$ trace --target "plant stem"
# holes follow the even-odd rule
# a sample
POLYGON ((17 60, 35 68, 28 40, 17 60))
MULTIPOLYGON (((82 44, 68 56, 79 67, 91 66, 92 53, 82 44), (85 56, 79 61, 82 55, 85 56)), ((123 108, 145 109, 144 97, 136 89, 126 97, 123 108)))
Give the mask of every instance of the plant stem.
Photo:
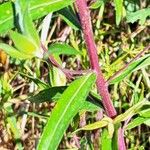
POLYGON ((104 78, 100 67, 99 64, 98 56, 97 51, 96 45, 94 41, 94 38, 92 28, 91 19, 89 10, 87 6, 86 0, 76 0, 76 4, 79 12, 79 15, 83 31, 84 35, 84 37, 86 45, 87 48, 90 61, 91 69, 95 71, 97 75, 97 79, 96 83, 98 91, 102 98, 102 102, 104 106, 106 112, 108 116, 112 118, 116 116, 117 114, 117 113, 114 107, 110 98, 110 95, 108 90, 108 86, 104 78))

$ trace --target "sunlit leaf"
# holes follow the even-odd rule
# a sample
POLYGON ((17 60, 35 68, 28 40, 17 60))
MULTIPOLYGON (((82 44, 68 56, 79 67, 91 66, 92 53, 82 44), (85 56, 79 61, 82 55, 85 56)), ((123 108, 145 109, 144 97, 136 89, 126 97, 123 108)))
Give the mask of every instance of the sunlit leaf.
POLYGON ((21 59, 30 59, 34 56, 27 55, 23 53, 22 53, 16 49, 11 46, 8 45, 3 43, 0 43, 0 48, 4 50, 7 54, 14 58, 21 59))
POLYGON ((31 39, 33 40, 31 41, 35 42, 33 43, 37 45, 37 47, 40 47, 40 40, 36 29, 32 21, 32 19, 30 15, 29 9, 28 7, 24 14, 23 19, 24 30, 24 34, 31 39))
POLYGON ((116 17, 116 24, 119 25, 123 15, 123 0, 114 0, 115 5, 116 17))
MULTIPOLYGON (((63 8, 73 3, 75 1, 73 0, 37 0, 30 0, 29 3, 29 10, 31 13, 32 19, 38 19, 48 14, 49 13, 54 12, 63 8)), ((13 8, 12 2, 7 2, 1 5, 0 6, 0 33, 4 33, 8 31, 10 29, 14 27, 13 8)))
POLYGON ((112 150, 112 147, 111 143, 112 141, 110 137, 107 129, 106 128, 102 130, 102 135, 100 141, 101 139, 101 150, 112 150))
POLYGON ((19 33, 12 31, 10 33, 10 37, 13 41, 15 45, 15 46, 20 52, 25 54, 28 55, 35 56, 36 54, 37 48, 33 43, 33 42, 29 40, 30 39, 25 36, 19 33))
POLYGON ((104 127, 108 126, 109 123, 113 121, 109 118, 108 117, 104 117, 102 120, 89 124, 83 127, 76 130, 75 132, 77 132, 83 130, 84 130, 88 131, 89 129, 89 131, 92 130, 98 129, 104 127))
POLYGON ((70 123, 72 119, 78 112, 84 103, 87 96, 92 86, 96 79, 96 78, 95 74, 89 74, 87 75, 82 77, 70 84, 70 85, 65 92, 64 92, 54 108, 50 117, 48 120, 47 124, 44 129, 44 131, 42 135, 38 146, 38 150, 43 150, 41 149, 47 150, 49 149, 56 150, 60 142, 65 131, 70 123))

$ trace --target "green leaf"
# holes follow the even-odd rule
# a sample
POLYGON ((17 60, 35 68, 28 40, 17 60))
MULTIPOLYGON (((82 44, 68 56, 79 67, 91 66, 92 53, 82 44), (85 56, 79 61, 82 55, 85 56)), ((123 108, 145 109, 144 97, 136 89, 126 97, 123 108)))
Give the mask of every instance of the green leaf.
POLYGON ((76 15, 72 9, 71 7, 67 7, 67 8, 62 9, 57 12, 59 13, 61 18, 70 26, 74 29, 76 30, 81 29, 81 26, 79 21, 76 15))
POLYGON ((25 53, 22 53, 16 49, 11 46, 8 45, 3 43, 0 43, 0 49, 4 50, 7 54, 14 58, 21 59, 31 59, 32 57, 32 56, 24 54, 25 53))
POLYGON ((24 77, 27 77, 28 78, 40 87, 40 89, 45 89, 51 87, 43 81, 39 79, 29 75, 22 72, 19 72, 20 75, 24 77))
POLYGON ((65 86, 61 86, 57 87, 53 87, 46 89, 45 89, 41 91, 37 94, 29 98, 30 101, 35 103, 50 102, 56 101, 60 98, 62 94, 65 90, 67 87, 65 86))
POLYGON ((20 52, 25 54, 27 55, 31 55, 31 57, 32 57, 39 55, 35 53, 38 53, 37 49, 38 49, 33 43, 30 39, 25 36, 19 33, 12 31, 10 33, 10 37, 13 41, 15 45, 15 46, 20 52))
MULTIPOLYGON (((147 55, 147 58, 142 61, 133 71, 133 72, 143 68, 145 68, 145 67, 150 65, 150 55, 147 55)), ((145 56, 146 56, 146 55, 145 54, 145 56)))
POLYGON ((107 0, 97 0, 91 4, 90 7, 92 9, 97 9, 98 8, 105 3, 106 3, 107 0))
POLYGON ((24 30, 24 34, 30 39, 32 39, 32 40, 37 47, 40 47, 40 40, 38 34, 34 25, 32 21, 32 19, 30 15, 30 14, 28 7, 24 14, 23 19, 24 30))
POLYGON ((148 54, 144 56, 133 62, 122 72, 121 71, 121 75, 120 73, 116 78, 111 81, 110 80, 110 84, 114 84, 121 81, 131 73, 138 70, 138 69, 142 69, 140 68, 150 65, 150 56, 149 58, 150 54, 148 54))
POLYGON ((82 77, 70 84, 70 86, 65 91, 62 95, 60 99, 54 108, 50 117, 48 120, 47 124, 44 129, 44 131, 42 135, 38 146, 38 150, 42 150, 42 149, 46 150, 50 149, 52 150, 56 150, 62 138, 65 131, 69 125, 72 119, 78 112, 84 103, 86 98, 96 79, 95 73, 94 75, 93 73, 82 77))
POLYGON ((66 44, 55 43, 49 46, 49 53, 51 54, 62 55, 60 54, 69 55, 75 55, 80 54, 82 53, 78 51, 72 47, 66 44))
POLYGON ((112 144, 111 146, 112 142, 112 141, 109 135, 109 133, 107 129, 105 129, 107 128, 103 129, 101 139, 101 150, 112 150, 112 144))
POLYGON ((50 75, 51 79, 50 77, 51 85, 54 86, 65 86, 67 81, 65 74, 62 72, 63 71, 58 68, 54 66, 52 66, 50 71, 50 75))
POLYGON ((114 127, 115 127, 114 134, 112 140, 112 150, 118 150, 118 131, 121 126, 121 124, 115 124, 114 127))
POLYGON ((131 117, 137 113, 137 111, 145 105, 146 105, 148 101, 145 97, 145 99, 139 102, 130 108, 124 113, 119 115, 114 119, 114 123, 116 124, 121 122, 124 121, 130 117, 131 117))
POLYGON ((145 121, 150 120, 150 118, 138 117, 136 118, 129 123, 126 128, 126 130, 129 130, 138 126, 139 126, 145 122, 145 121))
POLYGON ((29 1, 23 0, 15 0, 13 4, 14 6, 14 14, 15 12, 14 16, 15 20, 14 18, 15 22, 15 24, 17 27, 19 31, 23 33, 24 31, 23 19, 23 15, 28 6, 29 1))
POLYGON ((100 102, 91 98, 90 100, 90 97, 87 97, 87 98, 81 109, 81 111, 85 111, 90 112, 98 111, 98 110, 102 109, 102 105, 99 103, 100 102))
POLYGON ((140 111, 139 114, 141 117, 150 118, 150 109, 147 109, 140 111))
POLYGON ((116 17, 116 24, 119 25, 123 15, 123 0, 114 0, 115 5, 116 17))
MULTIPOLYGON (((33 20, 38 19, 48 14, 49 13, 57 11, 73 3, 75 1, 73 0, 37 0, 30 0, 29 3, 29 10, 31 13, 32 18, 33 20)), ((0 6, 0 33, 4 33, 8 31, 9 30, 14 27, 14 22, 13 6, 11 2, 7 2, 1 5, 0 6)))
MULTIPOLYGON (((57 87, 53 87, 46 89, 45 89, 34 95, 29 98, 29 101, 33 102, 39 104, 37 103, 50 102, 57 102, 61 96, 64 91, 66 90, 67 86, 57 86, 59 87, 55 86, 57 87)), ((91 94, 90 97, 89 95, 81 108, 81 111, 85 111, 92 112, 100 110, 102 108, 102 104, 101 106, 99 99, 98 101, 97 98, 95 100, 95 96, 94 98, 91 94)))
POLYGON ((148 119, 144 122, 145 125, 150 126, 150 118, 148 119))
POLYGON ((76 130, 75 132, 82 131, 80 130, 85 130, 87 131, 90 130, 88 131, 97 129, 102 128, 108 126, 109 123, 113 121, 109 118, 108 117, 104 117, 102 120, 89 124, 83 127, 76 130))
POLYGON ((29 1, 21 0, 23 1, 17 0, 13 3, 15 4, 15 9, 17 17, 17 20, 15 20, 19 22, 19 26, 21 30, 21 32, 27 36, 38 48, 40 45, 40 40, 37 32, 32 21, 32 19, 30 15, 29 8, 29 1))
POLYGON ((23 148, 21 142, 21 131, 18 127, 17 125, 17 121, 15 117, 15 115, 11 106, 11 104, 5 103, 4 107, 6 111, 7 118, 6 118, 9 125, 12 133, 13 133, 13 136, 16 142, 16 146, 18 147, 15 147, 19 150, 22 150, 23 148))
POLYGON ((129 22, 133 23, 139 20, 141 25, 145 23, 147 17, 150 16, 150 8, 146 8, 139 10, 135 12, 128 12, 126 17, 127 19, 128 24, 129 22))

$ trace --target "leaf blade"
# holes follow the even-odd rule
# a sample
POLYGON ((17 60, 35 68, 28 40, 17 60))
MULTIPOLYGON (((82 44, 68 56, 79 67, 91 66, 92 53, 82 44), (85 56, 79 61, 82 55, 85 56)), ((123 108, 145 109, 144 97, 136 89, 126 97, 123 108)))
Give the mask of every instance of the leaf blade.
MULTIPOLYGON (((29 9, 31 11, 31 15, 33 20, 38 19, 44 16, 49 13, 57 11, 73 3, 75 1, 73 0, 37 0, 39 1, 34 0, 30 0, 29 3, 30 6, 29 9)), ((0 6, 0 33, 5 33, 10 29, 14 27, 13 16, 13 7, 11 2, 7 2, 1 5, 0 6)))
POLYGON ((89 74, 77 80, 72 83, 71 84, 63 94, 53 110, 51 115, 45 128, 41 138, 40 142, 38 146, 38 150, 42 150, 43 148, 46 150, 51 149, 55 150, 58 147, 59 143, 60 142, 64 132, 67 128, 71 120, 77 113, 80 109, 80 108, 83 104, 85 99, 93 84, 93 80, 95 83, 96 78, 95 74, 89 74))

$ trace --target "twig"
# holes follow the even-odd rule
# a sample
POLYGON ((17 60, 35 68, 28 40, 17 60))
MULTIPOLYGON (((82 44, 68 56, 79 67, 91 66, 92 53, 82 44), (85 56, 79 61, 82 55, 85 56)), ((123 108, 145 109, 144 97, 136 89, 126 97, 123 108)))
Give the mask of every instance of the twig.
POLYGON ((107 80, 107 84, 108 83, 111 81, 117 76, 124 70, 133 62, 136 61, 140 56, 141 58, 141 54, 142 56, 146 51, 150 49, 150 45, 148 45, 148 46, 143 49, 145 50, 143 50, 138 54, 136 54, 138 55, 134 58, 123 67, 113 75, 107 80))
MULTIPOLYGON (((63 69, 61 65, 60 67, 60 65, 55 59, 52 55, 49 55, 49 58, 48 58, 50 62, 50 63, 54 64, 52 65, 60 69, 66 76, 69 80, 74 78, 74 76, 82 75, 88 73, 92 72, 92 70, 71 70, 64 68, 63 69)), ((46 47, 41 43, 41 47, 45 54, 46 52, 47 54, 47 50, 48 51, 46 47)))
POLYGON ((91 69, 95 71, 97 75, 97 79, 96 83, 98 91, 100 94, 101 95, 103 104, 106 112, 108 116, 113 118, 114 117, 118 114, 117 113, 114 107, 110 98, 109 91, 108 92, 108 87, 107 83, 106 83, 99 65, 98 57, 97 52, 96 45, 95 45, 93 33, 92 28, 91 19, 89 10, 87 6, 86 0, 76 0, 76 4, 79 12, 79 15, 83 31, 84 35, 84 37, 86 45, 88 52, 89 57, 90 59, 91 69))

